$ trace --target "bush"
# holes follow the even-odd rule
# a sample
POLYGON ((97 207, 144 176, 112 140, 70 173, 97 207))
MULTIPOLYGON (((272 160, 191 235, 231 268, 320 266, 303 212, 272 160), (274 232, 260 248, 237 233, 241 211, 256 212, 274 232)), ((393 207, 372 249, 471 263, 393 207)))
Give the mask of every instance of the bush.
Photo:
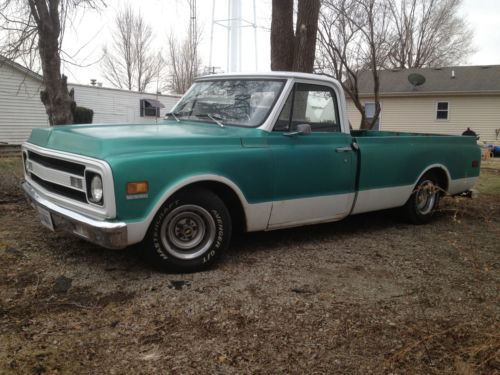
POLYGON ((89 124, 93 122, 93 117, 94 113, 91 109, 83 107, 78 107, 78 105, 75 109, 74 114, 74 119, 73 123, 76 124, 89 124))

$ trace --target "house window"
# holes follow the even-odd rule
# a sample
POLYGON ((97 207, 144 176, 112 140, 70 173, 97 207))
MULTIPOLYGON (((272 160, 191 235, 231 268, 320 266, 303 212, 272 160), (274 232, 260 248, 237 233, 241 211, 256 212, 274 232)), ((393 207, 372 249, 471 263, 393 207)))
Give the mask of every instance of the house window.
POLYGON ((149 99, 141 99, 140 102, 140 116, 143 117, 148 117, 150 116, 155 117, 159 117, 160 115, 160 109, 165 107, 162 103, 157 100, 149 99))
POLYGON ((449 104, 448 102, 438 102, 437 105, 437 110, 436 119, 439 120, 448 120, 449 104))
MULTIPOLYGON (((366 120, 370 123, 372 122, 374 117, 375 117, 376 108, 376 104, 373 102, 368 102, 366 103, 365 104, 365 114, 366 120)), ((381 113, 379 113, 379 117, 378 117, 376 122, 373 127, 372 130, 379 130, 380 126, 380 119, 381 113)))

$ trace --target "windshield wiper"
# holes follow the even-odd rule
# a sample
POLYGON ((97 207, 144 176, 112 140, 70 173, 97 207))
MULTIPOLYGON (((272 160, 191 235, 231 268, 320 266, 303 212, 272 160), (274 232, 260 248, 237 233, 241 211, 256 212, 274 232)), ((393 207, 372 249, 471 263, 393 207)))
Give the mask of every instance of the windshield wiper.
POLYGON ((221 120, 223 119, 222 117, 215 114, 211 114, 207 113, 208 114, 199 114, 195 115, 196 117, 207 118, 211 119, 212 121, 221 127, 224 128, 224 125, 221 120))
POLYGON ((166 116, 170 116, 174 118, 177 122, 180 122, 180 119, 177 117, 181 115, 179 114, 181 113, 169 112, 164 115, 166 116))

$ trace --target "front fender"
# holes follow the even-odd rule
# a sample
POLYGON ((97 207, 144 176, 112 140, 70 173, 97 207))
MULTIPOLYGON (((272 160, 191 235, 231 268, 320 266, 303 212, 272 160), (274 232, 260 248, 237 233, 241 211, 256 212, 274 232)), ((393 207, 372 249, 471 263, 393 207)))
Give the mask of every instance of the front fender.
MULTIPOLYGON (((262 204, 270 205, 272 201, 272 168, 270 152, 267 148, 254 148, 228 147, 224 150, 216 149, 201 152, 189 151, 174 153, 159 153, 140 155, 109 160, 114 176, 117 213, 117 219, 132 223, 139 223, 141 227, 140 231, 145 233, 144 228, 149 226, 159 208, 177 191, 191 184, 203 181, 213 181, 223 183, 234 191, 240 199, 246 214, 262 204), (127 182, 147 181, 149 185, 149 191, 146 197, 139 199, 132 199, 126 195, 126 188, 127 182)), ((255 215, 264 213, 260 210, 255 215)), ((252 217, 246 219, 252 221, 252 217)))

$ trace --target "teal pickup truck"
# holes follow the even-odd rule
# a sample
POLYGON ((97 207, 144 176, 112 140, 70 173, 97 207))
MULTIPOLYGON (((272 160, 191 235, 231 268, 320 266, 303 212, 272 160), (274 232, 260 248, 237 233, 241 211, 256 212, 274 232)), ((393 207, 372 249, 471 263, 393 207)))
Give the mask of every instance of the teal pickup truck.
POLYGON ((480 150, 474 137, 349 130, 344 93, 338 82, 323 76, 295 73, 272 73, 263 74, 226 74, 199 78, 165 118, 154 124, 80 125, 34 130, 22 149, 25 168, 24 191, 36 209, 43 224, 53 230, 62 229, 108 248, 122 248, 137 243, 155 264, 187 271, 198 270, 213 264, 228 246, 233 230, 259 231, 336 221, 353 214, 400 207, 410 221, 419 225, 429 221, 441 195, 463 193, 474 185, 480 173, 480 150))

